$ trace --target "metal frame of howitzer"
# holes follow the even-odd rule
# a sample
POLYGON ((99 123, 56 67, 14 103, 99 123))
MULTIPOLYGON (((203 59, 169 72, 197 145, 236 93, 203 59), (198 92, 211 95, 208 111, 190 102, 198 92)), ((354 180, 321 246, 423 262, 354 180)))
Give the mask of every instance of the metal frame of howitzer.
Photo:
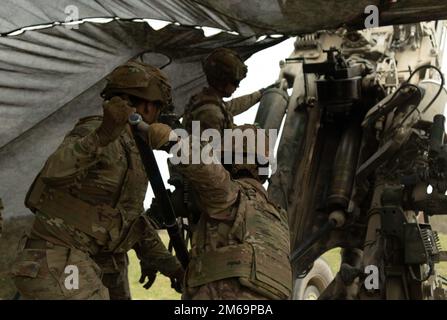
POLYGON ((389 27, 362 31, 358 33, 322 32, 297 38, 295 49, 289 58, 282 62, 279 79, 283 86, 293 89, 290 96, 280 88, 270 90, 264 95, 255 121, 265 128, 279 129, 285 112, 286 116, 277 155, 278 168, 269 185, 269 196, 288 210, 290 226, 294 277, 302 277, 311 269, 313 261, 326 251, 336 247, 343 247, 341 272, 344 288, 337 288, 333 282, 320 298, 347 298, 348 287, 356 288, 354 298, 367 299, 404 299, 445 298, 445 293, 436 277, 434 263, 445 259, 445 252, 441 252, 437 242, 437 236, 429 224, 429 215, 447 213, 445 190, 446 164, 442 115, 432 119, 440 108, 432 106, 427 110, 421 110, 436 96, 435 103, 446 103, 446 92, 437 84, 423 79, 440 79, 433 68, 420 68, 412 77, 417 86, 403 84, 411 73, 404 69, 408 66, 413 71, 420 65, 440 65, 440 57, 436 43, 445 31, 440 23, 423 23, 413 25, 389 27), (364 266, 375 265, 379 271, 379 288, 367 290, 363 284, 365 279, 364 266), (434 192, 428 196, 426 190, 428 184, 433 186, 434 192))

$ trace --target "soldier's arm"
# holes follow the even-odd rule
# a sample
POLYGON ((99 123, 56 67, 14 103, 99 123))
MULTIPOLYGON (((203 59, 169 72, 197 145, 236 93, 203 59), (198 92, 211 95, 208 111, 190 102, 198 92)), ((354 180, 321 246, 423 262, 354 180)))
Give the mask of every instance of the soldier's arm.
POLYGON ((150 228, 149 234, 146 238, 135 245, 134 249, 143 266, 146 268, 150 268, 155 270, 159 270, 163 275, 170 277, 174 275, 181 267, 181 266, 176 257, 171 254, 167 249, 160 238, 156 230, 152 228, 150 228))
POLYGON ((88 169, 99 162, 101 156, 105 163, 112 161, 118 154, 119 147, 117 139, 121 133, 126 127, 129 115, 136 111, 135 109, 129 106, 128 102, 117 96, 103 103, 103 118, 91 117, 83 120, 68 134, 59 148, 49 158, 42 172, 41 176, 44 182, 58 184, 62 185, 73 182, 73 179, 86 175, 88 169))
POLYGON ((98 163, 100 159, 101 149, 99 146, 99 140, 95 130, 99 124, 98 120, 79 124, 65 137, 62 143, 58 148, 48 159, 45 165, 41 176, 46 183, 61 184, 70 183, 77 177, 84 175, 88 169, 98 163))
POLYGON ((226 103, 228 109, 232 115, 237 115, 247 110, 255 104, 260 101, 261 97, 261 93, 262 92, 258 91, 253 92, 253 93, 236 98, 231 100, 227 102, 226 103))
MULTIPOLYGON (((214 219, 227 220, 233 219, 234 213, 231 209, 233 204, 237 201, 240 188, 237 182, 232 180, 229 173, 217 159, 206 159, 205 163, 201 158, 198 164, 193 163, 193 154, 209 154, 211 146, 200 141, 200 138, 192 135, 186 138, 178 140, 175 146, 169 150, 175 156, 171 160, 173 164, 185 177, 197 192, 197 204, 200 209, 214 219), (196 146, 200 150, 195 150, 196 146)), ((173 135, 174 141, 176 135, 168 125, 158 125, 157 130, 153 130, 153 124, 149 129, 149 133, 154 141, 159 140, 166 140, 155 143, 158 145, 163 145, 168 142, 168 136, 173 135)))
MULTIPOLYGON (((231 179, 229 172, 219 163, 204 164, 201 160, 201 164, 192 164, 190 160, 188 164, 179 164, 177 167, 197 192, 197 203, 202 212, 206 212, 211 218, 222 220, 232 220, 234 213, 231 209, 232 205, 237 201, 239 192, 239 185, 231 179)), ((191 149, 190 139, 183 139, 180 144, 189 144, 191 149)))

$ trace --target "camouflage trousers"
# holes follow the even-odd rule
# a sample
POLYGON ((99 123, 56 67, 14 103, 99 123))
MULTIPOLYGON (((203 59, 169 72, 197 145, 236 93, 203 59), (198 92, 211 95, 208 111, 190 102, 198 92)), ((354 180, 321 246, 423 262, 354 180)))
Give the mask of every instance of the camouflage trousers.
POLYGON ((182 300, 268 300, 268 298, 258 293, 253 291, 246 287, 242 286, 236 278, 230 278, 211 282, 202 286, 193 288, 188 286, 182 296, 182 300))
POLYGON ((93 258, 100 268, 103 274, 102 279, 103 284, 108 288, 109 292, 110 300, 131 300, 131 296, 129 283, 128 276, 128 258, 127 253, 113 254, 108 253, 95 256, 93 258))
POLYGON ((33 299, 56 300, 76 299, 109 300, 109 293, 102 281, 102 272, 99 266, 92 260, 88 254, 79 250, 55 245, 47 241, 44 247, 40 248, 36 246, 32 247, 27 247, 20 251, 13 266, 12 272, 12 276, 16 286, 23 299, 33 299))
POLYGON ((109 253, 97 255, 92 258, 84 252, 55 245, 49 242, 41 241, 45 248, 25 248, 20 251, 13 267, 12 276, 23 299, 99 299, 122 300, 130 300, 131 296, 128 278, 128 258, 126 253, 114 254, 109 253), (65 284, 66 277, 65 268, 70 265, 77 266, 79 273, 79 290, 67 290, 65 284), (86 288, 81 288, 81 282, 87 284, 86 288))

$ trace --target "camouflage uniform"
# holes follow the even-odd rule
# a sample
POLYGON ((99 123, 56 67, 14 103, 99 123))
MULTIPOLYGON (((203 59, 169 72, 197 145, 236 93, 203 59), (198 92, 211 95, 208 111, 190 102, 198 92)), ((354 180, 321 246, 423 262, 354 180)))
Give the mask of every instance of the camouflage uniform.
POLYGON ((287 216, 286 212, 269 201, 265 190, 259 180, 248 178, 232 179, 229 172, 220 164, 210 164, 188 165, 182 164, 175 167, 189 180, 197 195, 197 203, 201 216, 192 238, 191 260, 186 273, 184 299, 288 299, 291 293, 292 277, 289 258, 290 244, 287 216))
POLYGON ((33 184, 27 197, 26 205, 35 212, 35 219, 29 238, 22 242, 23 250, 19 253, 12 272, 17 287, 24 298, 31 299, 108 299, 110 291, 110 298, 130 298, 127 276, 127 259, 126 252, 138 243, 139 247, 138 256, 160 262, 158 266, 161 272, 169 276, 179 265, 175 258, 164 247, 155 230, 145 217, 141 215, 148 181, 129 127, 124 130, 118 138, 104 147, 99 147, 99 139, 95 130, 101 123, 102 117, 95 116, 81 119, 55 152, 49 158, 33 184), (79 271, 79 290, 67 290, 64 284, 67 275, 63 273, 67 265, 76 265, 79 271))
POLYGON ((211 87, 206 87, 198 94, 193 96, 185 110, 183 124, 186 130, 191 133, 191 121, 200 121, 200 125, 201 131, 208 129, 217 129, 222 135, 224 129, 228 129, 233 128, 233 116, 243 113, 259 101, 261 97, 261 92, 257 91, 251 94, 239 97, 226 102, 217 94, 216 90, 211 87))
POLYGON ((233 127, 233 116, 237 115, 247 110, 255 104, 261 99, 261 93, 262 89, 251 94, 236 98, 228 102, 224 102, 222 97, 230 96, 239 85, 240 81, 246 77, 247 71, 247 67, 240 56, 235 51, 225 48, 217 48, 211 52, 209 56, 203 61, 203 69, 206 75, 209 87, 201 89, 203 91, 193 96, 186 107, 183 119, 183 124, 186 130, 191 133, 191 121, 200 121, 201 131, 208 129, 217 129, 222 135, 224 129, 229 129, 233 127), (232 86, 232 90, 228 91, 228 86, 232 86))
MULTIPOLYGON (((200 212, 200 218, 197 225, 193 227, 194 232, 192 240, 191 261, 188 268, 183 299, 287 299, 291 293, 291 268, 289 260, 290 243, 286 212, 269 201, 265 190, 259 180, 248 178, 232 180, 228 171, 221 165, 204 165, 176 166, 174 171, 180 172, 187 180, 185 188, 192 184, 193 192, 190 197, 200 212)), ((183 122, 185 129, 192 134, 192 121, 200 121, 200 130, 215 129, 223 136, 224 130, 234 128, 233 117, 247 110, 259 101, 262 95, 260 91, 224 102, 215 87, 240 81, 245 77, 246 68, 241 59, 233 52, 223 49, 218 49, 207 58, 204 67, 210 87, 205 88, 198 94, 193 96, 186 107, 183 122)))
MULTIPOLYGON (((239 82, 246 76, 247 69, 240 57, 234 51, 223 48, 218 48, 211 53, 206 59, 203 66, 210 87, 203 88, 201 92, 191 97, 190 101, 186 107, 182 122, 185 129, 191 134, 200 134, 207 129, 214 129, 218 131, 223 138, 224 129, 230 129, 234 127, 233 116, 244 112, 261 100, 261 91, 252 92, 252 94, 246 95, 224 102, 222 97, 224 93, 215 88, 224 87, 228 84, 239 82), (192 132, 192 121, 200 121, 200 132, 192 132)), ((196 208, 195 193, 191 188, 188 182, 173 166, 169 166, 171 181, 176 187, 174 194, 174 198, 179 199, 176 203, 183 203, 183 208, 177 209, 177 211, 184 210, 189 220, 191 231, 194 231, 197 218, 200 214, 196 208)))

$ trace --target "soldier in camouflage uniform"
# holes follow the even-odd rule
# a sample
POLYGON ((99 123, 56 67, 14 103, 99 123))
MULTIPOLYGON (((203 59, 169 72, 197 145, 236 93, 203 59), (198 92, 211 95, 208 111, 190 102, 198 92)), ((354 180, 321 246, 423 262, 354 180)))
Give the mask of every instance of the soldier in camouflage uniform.
MULTIPOLYGON (((191 97, 189 102, 185 109, 182 123, 185 129, 191 134, 196 134, 196 132, 192 132, 192 121, 200 121, 200 134, 207 129, 216 129, 222 136, 225 129, 230 129, 234 127, 233 116, 242 113, 260 101, 263 92, 266 88, 261 89, 250 94, 239 97, 226 102, 222 101, 224 97, 231 97, 235 90, 239 87, 239 83, 246 77, 247 71, 247 67, 239 56, 235 51, 225 48, 217 48, 210 53, 203 63, 203 68, 206 75, 209 86, 205 88, 199 93, 191 97)), ((178 189, 174 194, 175 197, 180 197, 182 199, 175 203, 183 202, 189 219, 190 229, 194 230, 197 221, 198 211, 195 203, 196 193, 191 189, 189 184, 174 167, 169 166, 172 182, 178 189)))
MULTIPOLYGON (((234 145, 232 150, 243 152, 244 163, 224 166, 218 162, 207 164, 180 164, 175 166, 188 180, 198 195, 196 199, 201 215, 192 239, 191 260, 186 273, 184 299, 288 299, 291 293, 292 281, 291 265, 289 260, 290 250, 290 240, 287 213, 268 199, 267 193, 263 186, 267 176, 259 174, 259 164, 248 164, 246 160, 250 153, 268 160, 268 138, 266 138, 266 153, 256 149, 257 141, 252 145, 234 145)), ((243 130, 257 130, 253 124, 237 127, 243 130)), ((160 131, 165 130, 170 131, 170 128, 161 124, 156 124, 160 131)), ((169 134, 155 134, 160 138, 169 134)), ((187 139, 179 143, 189 143, 187 139)), ((266 163, 266 161, 259 161, 256 163, 266 163)))
POLYGON ((151 285, 158 270, 175 281, 182 281, 183 271, 177 260, 165 248, 152 225, 142 213, 148 180, 129 126, 127 122, 129 115, 137 110, 149 124, 155 122, 161 110, 170 103, 170 86, 165 76, 156 68, 137 62, 129 62, 114 70, 108 78, 108 84, 103 92, 104 102, 104 116, 94 116, 81 119, 46 162, 27 195, 26 204, 36 215, 30 235, 23 242, 12 271, 15 284, 24 299, 130 299, 127 271, 127 251, 134 248, 141 262, 142 274, 141 283, 148 276, 147 288, 151 285), (66 266, 76 266, 79 277, 78 287, 67 286, 66 266))
POLYGON ((240 82, 246 77, 247 72, 247 68, 237 53, 229 49, 223 48, 218 48, 213 51, 205 60, 203 64, 209 87, 203 88, 201 92, 193 96, 190 100, 185 110, 183 118, 183 124, 186 130, 191 133, 191 129, 192 121, 200 121, 200 125, 201 131, 208 129, 216 129, 222 134, 224 129, 229 129, 233 127, 233 116, 237 115, 247 110, 258 102, 261 98, 263 89, 231 100, 227 102, 222 101, 224 97, 231 97, 238 87, 240 82))

